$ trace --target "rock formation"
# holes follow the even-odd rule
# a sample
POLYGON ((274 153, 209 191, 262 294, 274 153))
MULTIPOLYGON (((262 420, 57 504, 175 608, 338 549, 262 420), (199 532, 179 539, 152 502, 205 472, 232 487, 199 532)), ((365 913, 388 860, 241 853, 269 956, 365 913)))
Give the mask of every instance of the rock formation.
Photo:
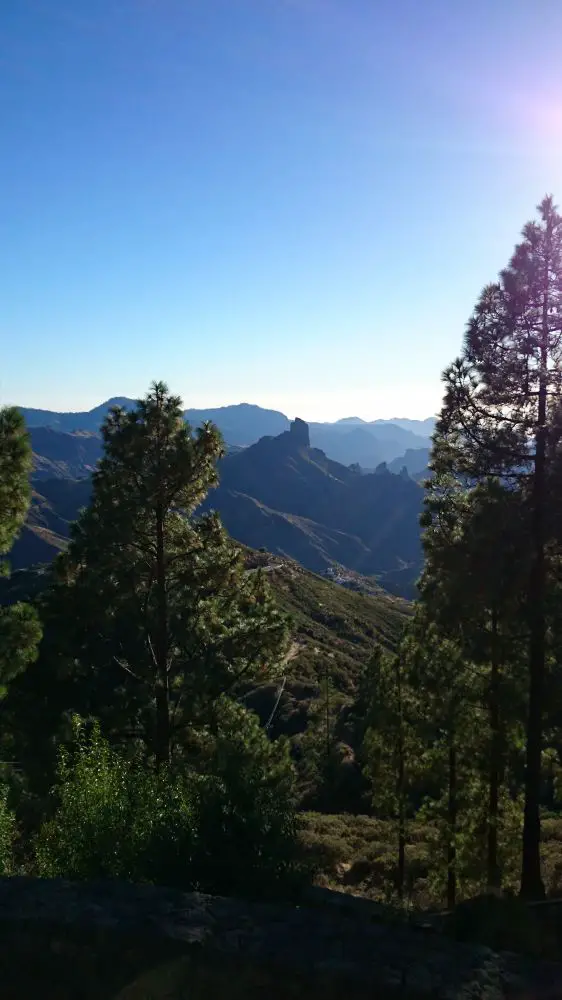
POLYGON ((562 966, 536 962, 511 955, 499 955, 484 947, 454 942, 433 931, 411 928, 401 922, 378 919, 383 909, 366 905, 358 908, 330 905, 324 892, 312 896, 315 905, 298 906, 257 904, 150 886, 108 882, 86 883, 17 878, 0 880, 0 968, 2 972, 2 1000, 76 1000, 149 1000, 204 1000, 371 1000, 429 1000, 527 998, 542 1000, 562 996, 562 966))

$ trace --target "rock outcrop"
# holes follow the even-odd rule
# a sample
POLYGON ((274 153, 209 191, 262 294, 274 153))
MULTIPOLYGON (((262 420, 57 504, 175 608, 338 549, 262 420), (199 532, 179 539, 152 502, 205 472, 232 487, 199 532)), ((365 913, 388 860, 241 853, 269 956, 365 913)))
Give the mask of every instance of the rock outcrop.
POLYGON ((295 418, 291 423, 289 432, 292 441, 293 441, 300 447, 310 447, 310 442, 309 427, 306 422, 299 418, 295 418))
POLYGON ((0 963, 3 1000, 75 1000, 118 1000, 165 1000, 255 1000, 267 997, 271 1000, 374 1000, 408 1000, 528 998, 542 1000, 562 996, 562 966, 542 964, 511 955, 499 955, 484 947, 457 943, 436 933, 369 918, 368 913, 338 912, 320 900, 315 906, 264 905, 127 883, 79 883, 15 878, 0 880, 0 963))

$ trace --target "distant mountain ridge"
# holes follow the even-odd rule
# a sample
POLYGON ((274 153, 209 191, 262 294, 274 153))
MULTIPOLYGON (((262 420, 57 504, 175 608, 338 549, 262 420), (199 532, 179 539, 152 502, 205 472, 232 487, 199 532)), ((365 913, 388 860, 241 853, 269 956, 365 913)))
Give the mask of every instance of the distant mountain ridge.
MULTIPOLYGON (((423 421, 415 421, 398 418, 393 421, 379 420, 367 422, 355 417, 347 417, 333 423, 309 423, 311 445, 322 449, 329 457, 346 465, 357 464, 368 469, 376 468, 381 462, 392 462, 411 449, 429 448, 434 424, 433 417, 423 421)), ((201 409, 188 409, 184 411, 185 418, 196 427, 208 419, 219 427, 228 445, 235 447, 248 447, 264 436, 277 436, 290 428, 289 418, 279 411, 267 409, 246 402, 220 407, 201 409)), ((126 397, 114 397, 89 411, 69 413, 19 407, 29 428, 45 428, 62 433, 74 434, 85 431, 96 435, 111 406, 118 405, 127 409, 135 406, 135 401, 126 397)), ((76 452, 78 445, 67 441, 68 448, 76 452)), ((50 460, 50 456, 38 449, 36 453, 50 460)))
POLYGON ((430 457, 430 448, 418 448, 416 449, 408 449, 404 455, 395 459, 389 465, 390 472, 400 473, 404 467, 409 475, 418 482, 427 476, 428 472, 428 465, 430 457))
POLYGON ((121 406, 126 409, 132 408, 135 401, 125 397, 114 397, 88 411, 78 412, 59 412, 23 407, 18 407, 24 418, 28 427, 46 427, 59 431, 73 432, 82 430, 98 432, 102 423, 110 409, 114 406, 121 406))
MULTIPOLYGON (((395 475, 385 467, 369 476, 333 460, 311 443, 309 425, 297 418, 282 434, 266 436, 248 447, 233 450, 219 463, 220 485, 209 494, 203 509, 217 509, 231 537, 254 548, 264 548, 277 555, 292 558, 317 573, 337 564, 365 575, 376 575, 383 583, 391 579, 393 592, 411 597, 413 583, 421 567, 421 546, 419 524, 423 493, 419 485, 407 476, 395 475)), ((35 474, 33 502, 26 526, 11 555, 14 569, 49 560, 66 544, 71 522, 89 499, 92 478, 43 478, 40 470, 35 474)), ((69 435, 73 449, 79 448, 84 435, 69 435)))
POLYGON ((419 520, 423 497, 421 487, 410 478, 392 474, 388 469, 368 475, 362 475, 327 457, 324 452, 312 446, 307 423, 296 419, 288 431, 273 439, 263 439, 252 446, 224 459, 220 466, 220 486, 209 495, 207 505, 218 510, 229 532, 239 540, 255 546, 257 537, 255 508, 251 518, 248 513, 248 498, 258 505, 261 522, 260 532, 269 532, 268 550, 293 556, 309 569, 322 572, 331 564, 338 563, 366 575, 381 575, 407 568, 412 578, 417 576, 422 560, 419 520), (286 523, 299 531, 299 555, 294 551, 295 539, 290 539, 291 552, 285 548, 290 533, 286 523), (285 522, 281 531, 271 525, 272 515, 285 522))

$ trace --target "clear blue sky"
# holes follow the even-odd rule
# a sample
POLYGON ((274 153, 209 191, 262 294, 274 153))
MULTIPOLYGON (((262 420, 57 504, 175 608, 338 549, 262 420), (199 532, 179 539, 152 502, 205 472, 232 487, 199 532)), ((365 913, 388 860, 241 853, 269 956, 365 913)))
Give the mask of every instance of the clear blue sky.
POLYGON ((440 406, 440 371, 459 350, 465 322, 482 285, 503 266, 524 222, 545 192, 562 201, 562 3, 558 0, 6 0, 0 14, 1 232, 0 401, 64 409, 88 408, 111 395, 142 395, 153 378, 164 378, 190 407, 252 401, 307 418, 426 416, 440 406))

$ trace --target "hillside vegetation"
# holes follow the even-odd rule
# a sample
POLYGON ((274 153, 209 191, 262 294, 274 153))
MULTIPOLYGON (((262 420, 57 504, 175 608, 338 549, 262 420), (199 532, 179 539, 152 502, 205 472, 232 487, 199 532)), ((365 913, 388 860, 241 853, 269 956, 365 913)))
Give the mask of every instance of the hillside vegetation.
MULTIPOLYGON (((412 605, 383 591, 370 580, 356 577, 353 582, 356 587, 364 586, 365 593, 340 585, 306 570, 296 562, 245 548, 244 557, 248 574, 263 573, 279 607, 291 621, 291 648, 283 673, 285 684, 274 721, 274 733, 297 734, 306 730, 310 705, 318 696, 327 674, 341 698, 341 705, 349 704, 355 696, 358 678, 376 643, 389 650, 396 649, 412 611, 412 605)), ((10 578, 0 579, 0 604, 8 604, 22 600, 35 601, 49 584, 51 575, 45 566, 15 571, 10 578)), ((246 701, 265 719, 269 718, 277 698, 279 684, 267 682, 246 692, 246 701)))
MULTIPOLYGON (((278 605, 289 616, 291 623, 292 649, 283 673, 283 692, 274 718, 273 733, 294 735, 305 732, 309 721, 308 714, 313 702, 320 696, 327 678, 333 687, 340 710, 351 703, 356 693, 358 679, 376 643, 391 651, 397 648, 412 610, 410 603, 386 593, 381 589, 374 593, 361 593, 307 571, 292 560, 283 560, 264 553, 246 552, 246 561, 251 571, 264 573, 278 605)), ((247 701, 265 720, 269 718, 277 699, 279 684, 267 683, 248 693, 247 701)), ((372 587, 371 581, 365 581, 365 588, 372 587)))

